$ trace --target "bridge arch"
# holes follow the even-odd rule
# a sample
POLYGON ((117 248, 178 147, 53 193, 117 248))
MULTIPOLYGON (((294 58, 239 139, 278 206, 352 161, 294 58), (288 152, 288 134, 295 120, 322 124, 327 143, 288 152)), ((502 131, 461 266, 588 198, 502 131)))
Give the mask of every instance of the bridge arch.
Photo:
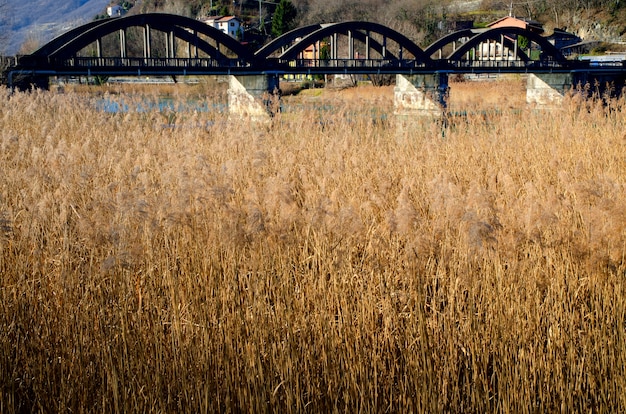
POLYGON ((78 27, 72 29, 60 35, 41 47, 39 49, 32 53, 32 56, 47 56, 84 32, 102 24, 106 22, 105 20, 95 20, 88 23, 78 27))
POLYGON ((257 59, 265 59, 286 46, 293 44, 298 39, 306 36, 318 30, 322 27, 321 24, 314 24, 305 26, 294 29, 274 39, 262 47, 254 54, 257 59))
POLYGON ((453 51, 457 50, 456 49, 456 43, 463 39, 470 38, 474 36, 478 33, 475 29, 464 29, 462 30, 456 31, 448 34, 438 39, 426 48, 424 51, 428 56, 432 57, 432 55, 438 52, 440 54, 439 58, 443 58, 443 49, 450 44, 454 44, 453 51))
MULTIPOLYGON (((459 46, 463 44, 462 39, 470 39, 490 29, 463 29, 446 35, 432 43, 424 50, 427 55, 431 57, 436 53, 438 53, 438 59, 444 58, 444 50, 447 46, 452 45, 452 52, 445 55, 446 57, 457 51, 457 42, 460 42, 459 46)), ((504 39, 504 44, 510 49, 515 49, 514 41, 505 36, 504 39)), ((520 60, 525 61, 531 60, 522 50, 517 50, 517 56, 520 60)))
MULTIPOLYGON (((370 49, 376 51, 383 59, 401 59, 406 58, 403 54, 405 51, 411 54, 419 63, 426 64, 432 64, 433 62, 418 45, 402 34, 386 26, 376 23, 370 22, 351 21, 338 23, 322 24, 318 29, 311 32, 303 37, 279 56, 280 59, 287 60, 295 59, 308 47, 327 38, 336 38, 336 35, 348 36, 349 59, 354 57, 349 55, 353 47, 352 41, 357 40, 365 45, 365 59, 369 58, 370 49), (399 50, 397 55, 390 50, 387 45, 387 40, 391 40, 398 45, 399 50), (370 35, 375 34, 382 37, 382 43, 370 35)), ((337 50, 332 51, 333 47, 331 44, 331 56, 337 59, 337 50)))
MULTIPOLYGON (((53 40, 35 52, 33 56, 41 57, 45 56, 51 59, 72 57, 91 44, 100 42, 103 37, 120 32, 120 38, 125 30, 135 27, 143 28, 147 33, 152 29, 165 33, 168 38, 168 42, 173 44, 175 37, 196 48, 213 58, 219 58, 225 56, 220 50, 221 45, 229 50, 232 57, 247 62, 252 62, 253 54, 236 40, 217 29, 207 25, 197 20, 177 15, 158 13, 150 13, 92 22, 77 28, 53 40), (216 46, 210 44, 208 40, 212 40, 216 46), (207 39, 203 39, 201 35, 207 39)), ((149 47, 150 39, 148 34, 144 41, 147 45, 148 50, 144 50, 144 54, 149 55, 149 47)), ((119 48, 123 50, 125 46, 121 43, 119 48)))
MULTIPOLYGON (((536 43, 541 49, 543 55, 542 60, 552 61, 562 65, 566 65, 567 61, 560 51, 545 38, 538 34, 522 28, 516 27, 501 27, 486 30, 472 37, 466 42, 448 56, 448 60, 455 61, 460 61, 465 54, 487 41, 503 42, 514 46, 516 43, 506 38, 507 35, 522 36, 526 37, 530 41, 536 43)), ((525 61, 529 61, 531 59, 518 49, 517 50, 518 58, 525 61)))

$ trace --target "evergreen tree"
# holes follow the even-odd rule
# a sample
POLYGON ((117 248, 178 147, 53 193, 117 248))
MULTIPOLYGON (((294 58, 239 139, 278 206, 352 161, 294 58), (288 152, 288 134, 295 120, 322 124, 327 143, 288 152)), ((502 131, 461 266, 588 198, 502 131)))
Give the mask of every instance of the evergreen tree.
POLYGON ((273 37, 277 37, 294 28, 295 19, 297 14, 297 10, 290 0, 281 0, 277 6, 272 18, 272 22, 271 33, 273 37))

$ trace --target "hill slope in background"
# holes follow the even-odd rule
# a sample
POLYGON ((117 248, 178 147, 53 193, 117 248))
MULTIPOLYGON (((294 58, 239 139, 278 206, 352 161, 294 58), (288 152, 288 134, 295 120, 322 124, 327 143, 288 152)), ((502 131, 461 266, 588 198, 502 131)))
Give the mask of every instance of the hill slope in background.
POLYGON ((22 45, 27 41, 31 41, 35 44, 44 44, 61 33, 91 20, 98 14, 102 13, 111 0, 69 0, 61 2, 52 0, 6 0, 8 27, 7 49, 5 53, 10 55, 18 53, 22 45))
MULTIPOLYGON (((598 40, 613 43, 623 43, 626 39, 626 3, 609 0, 589 0, 583 3, 577 0, 547 0, 540 2, 514 2, 495 0, 292 0, 298 11, 297 24, 302 25, 317 22, 329 22, 345 20, 366 20, 381 23, 401 32, 423 47, 450 30, 441 21, 472 20, 477 24, 485 24, 510 13, 522 17, 530 17, 543 23, 548 34, 556 27, 578 34, 584 40, 598 40)), ((0 5, 7 3, 8 30, 7 48, 0 53, 17 54, 24 43, 29 43, 21 52, 31 52, 38 46, 44 44, 61 33, 91 20, 98 14, 102 14, 112 0, 68 0, 61 2, 50 0, 0 0, 0 5)), ((211 3, 215 13, 236 14, 253 26, 258 22, 258 4, 256 0, 152 0, 148 2, 135 1, 130 13, 141 13, 157 11, 193 16, 207 13, 211 3)), ((264 0, 262 14, 267 17, 276 8, 264 0)))

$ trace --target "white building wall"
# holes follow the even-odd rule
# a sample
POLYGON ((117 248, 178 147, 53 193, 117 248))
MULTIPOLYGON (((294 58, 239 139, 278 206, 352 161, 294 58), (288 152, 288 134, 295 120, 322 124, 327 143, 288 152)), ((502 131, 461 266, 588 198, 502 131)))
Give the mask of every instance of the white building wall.
POLYGON ((109 6, 107 9, 107 15, 110 17, 117 17, 121 16, 124 12, 123 8, 119 5, 114 5, 116 6, 109 6))

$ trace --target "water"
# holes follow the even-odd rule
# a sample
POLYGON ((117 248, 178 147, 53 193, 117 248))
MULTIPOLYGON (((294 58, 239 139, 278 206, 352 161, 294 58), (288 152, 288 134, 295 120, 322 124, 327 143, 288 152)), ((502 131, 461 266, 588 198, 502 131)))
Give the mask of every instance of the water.
MULTIPOLYGON (((104 97, 96 100, 95 105, 97 110, 105 113, 158 112, 168 118, 168 126, 175 124, 176 114, 180 114, 197 112, 202 113, 215 113, 222 114, 228 112, 228 105, 224 103, 214 103, 200 100, 188 99, 184 101, 170 96, 160 96, 155 99, 144 97, 134 100, 117 99, 110 97, 104 97)), ((279 110, 283 113, 314 113, 321 123, 326 124, 330 123, 328 115, 336 113, 341 108, 327 103, 307 103, 281 102, 279 110)), ((373 107, 367 111, 350 111, 345 113, 345 119, 349 122, 353 122, 364 117, 370 118, 374 123, 385 123, 388 119, 388 113, 380 108, 373 107)))
POLYGON ((222 103, 211 103, 204 101, 194 100, 180 101, 169 96, 163 96, 153 100, 143 98, 136 102, 128 102, 123 99, 118 100, 107 97, 96 100, 96 110, 108 113, 148 112, 152 112, 156 111, 161 112, 186 113, 190 112, 211 113, 222 113, 227 111, 227 105, 222 103))

